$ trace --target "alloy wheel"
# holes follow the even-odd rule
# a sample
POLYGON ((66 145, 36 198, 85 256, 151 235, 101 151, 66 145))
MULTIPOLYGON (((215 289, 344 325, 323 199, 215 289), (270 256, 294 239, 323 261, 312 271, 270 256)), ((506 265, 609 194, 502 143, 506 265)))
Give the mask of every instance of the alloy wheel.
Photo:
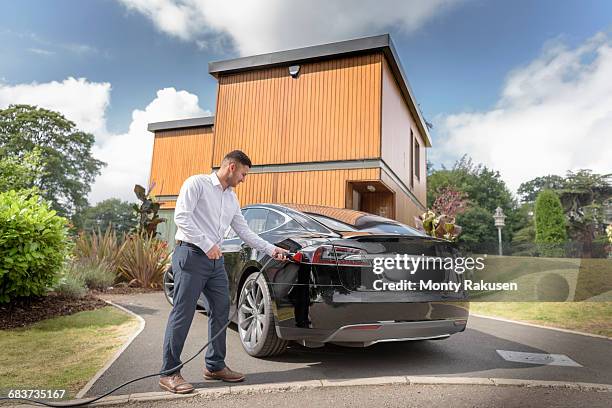
POLYGON ((174 280, 173 275, 172 268, 169 268, 164 274, 164 278, 163 282, 164 288, 164 292, 167 299, 170 304, 173 304, 174 286, 174 280))
POLYGON ((264 336, 264 325, 268 318, 265 308, 265 301, 263 291, 258 280, 248 280, 245 284, 241 292, 240 301, 243 303, 240 308, 238 314, 238 323, 239 333, 242 341, 245 346, 252 349, 256 347, 261 341, 265 341, 264 336))

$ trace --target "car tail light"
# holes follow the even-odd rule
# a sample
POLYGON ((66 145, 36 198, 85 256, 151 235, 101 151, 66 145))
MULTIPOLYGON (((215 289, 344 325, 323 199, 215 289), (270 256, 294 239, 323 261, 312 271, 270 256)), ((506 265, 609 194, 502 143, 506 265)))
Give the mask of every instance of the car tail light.
POLYGON ((301 263, 303 260, 303 253, 298 251, 291 257, 291 260, 296 263, 301 263))
POLYGON ((299 250, 298 254, 302 254, 300 260, 307 263, 323 265, 331 265, 354 266, 371 266, 369 262, 365 257, 367 253, 363 250, 354 248, 334 245, 323 245, 318 247, 310 254, 299 250), (308 259, 311 262, 307 262, 308 259))

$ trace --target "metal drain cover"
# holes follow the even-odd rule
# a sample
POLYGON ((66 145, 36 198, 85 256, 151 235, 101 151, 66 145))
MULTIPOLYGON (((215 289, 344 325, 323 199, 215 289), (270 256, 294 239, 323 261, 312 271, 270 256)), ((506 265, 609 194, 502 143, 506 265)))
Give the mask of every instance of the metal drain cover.
POLYGON ((513 362, 522 363, 541 365, 569 366, 574 367, 582 367, 582 365, 569 358, 568 356, 561 354, 530 353, 524 352, 500 350, 496 350, 497 352, 504 360, 513 362))

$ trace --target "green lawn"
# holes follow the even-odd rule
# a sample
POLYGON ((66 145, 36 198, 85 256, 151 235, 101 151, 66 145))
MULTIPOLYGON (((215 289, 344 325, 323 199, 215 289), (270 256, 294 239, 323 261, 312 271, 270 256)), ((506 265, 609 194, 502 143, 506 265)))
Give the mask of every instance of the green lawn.
POLYGON ((466 278, 476 281, 483 280, 487 282, 512 282, 517 283, 519 291, 482 292, 471 291, 471 299, 482 301, 521 302, 534 301, 576 301, 591 300, 608 301, 612 300, 612 259, 590 259, 502 256, 488 255, 484 260, 485 268, 481 270, 475 270, 473 274, 467 274, 466 278))
POLYGON ((573 330, 612 337, 612 302, 470 302, 470 312, 473 313, 516 320, 548 326, 573 330))
POLYGON ((474 313, 498 317, 612 337, 612 270, 612 259, 588 259, 500 256, 488 255, 485 261, 486 268, 475 273, 471 279, 482 279, 488 282, 516 282, 520 288, 518 292, 507 291, 471 293, 471 299, 488 301, 470 302, 470 311, 474 313), (547 291, 567 301, 563 302, 543 302, 547 291))
POLYGON ((120 347, 139 326, 137 319, 113 307, 109 306, 97 310, 80 312, 73 315, 55 318, 39 322, 23 329, 4 330, 0 331, 0 350, 2 350, 2 363, 0 367, 0 394, 6 396, 9 389, 66 389, 65 398, 74 396, 120 347))

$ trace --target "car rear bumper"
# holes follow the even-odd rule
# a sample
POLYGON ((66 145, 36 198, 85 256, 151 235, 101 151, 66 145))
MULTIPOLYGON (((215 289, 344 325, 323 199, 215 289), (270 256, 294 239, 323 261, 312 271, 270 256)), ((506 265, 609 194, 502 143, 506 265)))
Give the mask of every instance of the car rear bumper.
POLYGON ((352 343, 365 346, 384 341, 418 340, 446 337, 465 330, 469 313, 469 304, 465 302, 432 300, 412 302, 365 302, 359 302, 313 302, 301 313, 295 308, 282 308, 277 316, 277 334, 281 339, 303 341, 314 343, 352 343), (306 325, 303 320, 300 325, 295 316, 307 314, 309 319, 306 325))
POLYGON ((334 330, 322 330, 303 328, 278 327, 278 333, 281 338, 289 340, 305 341, 307 343, 333 343, 352 345, 369 346, 378 342, 401 341, 445 338, 451 335, 465 330, 467 319, 450 319, 446 320, 415 321, 411 322, 383 322, 363 324, 346 325, 334 330))

